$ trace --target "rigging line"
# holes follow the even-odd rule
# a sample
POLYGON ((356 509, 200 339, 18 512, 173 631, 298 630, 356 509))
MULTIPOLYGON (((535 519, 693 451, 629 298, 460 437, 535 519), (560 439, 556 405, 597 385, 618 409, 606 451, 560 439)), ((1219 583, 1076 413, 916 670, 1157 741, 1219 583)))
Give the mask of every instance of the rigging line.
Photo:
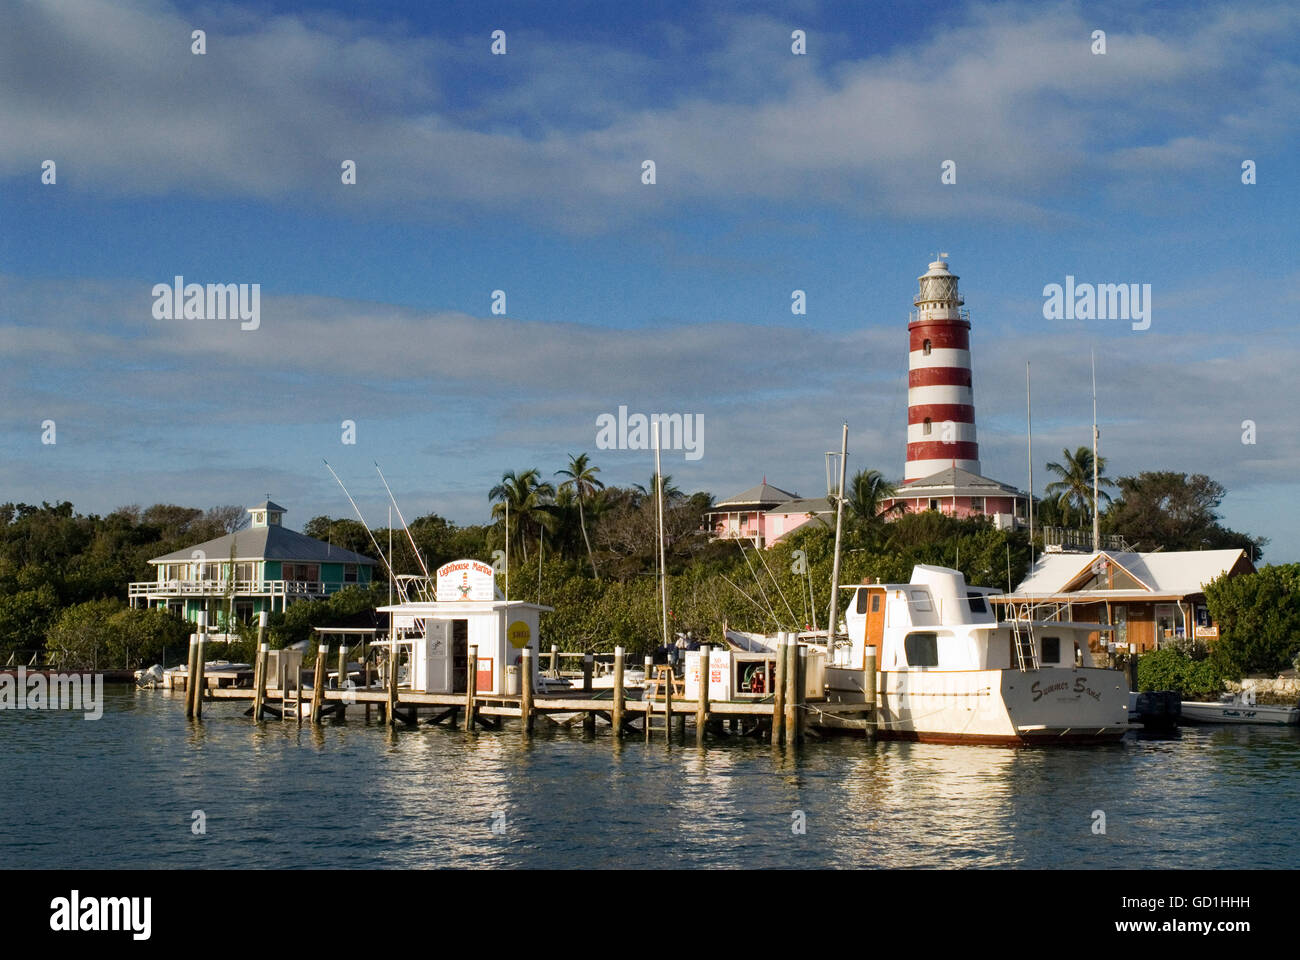
POLYGON ((355 502, 337 474, 327 460, 323 460, 327 468, 345 494, 357 515, 378 555, 388 570, 390 579, 395 585, 403 603, 409 602, 404 586, 397 578, 395 572, 384 556, 368 525, 355 502))
POLYGON ((798 619, 794 613, 778 582, 772 573, 763 553, 758 550, 757 543, 755 543, 756 551, 769 577, 772 581, 779 595, 785 604, 790 615, 797 628, 798 619))
POLYGON ((773 619, 777 624, 779 629, 783 626, 776 615, 774 609, 767 598, 765 590, 754 569, 743 546, 744 540, 738 538, 736 542, 756 583, 764 602, 768 607, 769 612, 773 619))
POLYGON ((403 526, 418 562, 426 578, 430 576, 419 550, 407 525, 403 515, 377 462, 372 461, 385 487, 391 502, 397 511, 399 519, 403 526))
POLYGON ((761 614, 765 612, 771 615, 779 628, 781 626, 780 622, 776 620, 775 615, 771 613, 770 609, 766 612, 763 607, 747 593, 724 574, 719 574, 719 576, 753 604, 761 614))

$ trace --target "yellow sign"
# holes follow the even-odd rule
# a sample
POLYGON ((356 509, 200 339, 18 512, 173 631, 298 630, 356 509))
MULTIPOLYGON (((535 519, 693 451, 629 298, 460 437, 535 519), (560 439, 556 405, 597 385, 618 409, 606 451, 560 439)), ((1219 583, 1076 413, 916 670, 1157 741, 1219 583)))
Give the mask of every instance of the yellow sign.
POLYGON ((519 650, 529 646, 531 639, 531 632, 528 623, 523 621, 515 621, 508 626, 507 633, 507 637, 512 646, 519 650))

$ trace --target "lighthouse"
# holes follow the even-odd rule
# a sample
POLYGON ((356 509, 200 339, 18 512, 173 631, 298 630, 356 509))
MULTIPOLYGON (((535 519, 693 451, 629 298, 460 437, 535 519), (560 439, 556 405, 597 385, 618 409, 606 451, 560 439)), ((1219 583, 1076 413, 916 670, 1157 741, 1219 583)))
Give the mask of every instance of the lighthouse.
POLYGON ((981 474, 976 433, 969 347, 970 318, 958 289, 958 277, 949 271, 945 253, 941 253, 918 280, 920 285, 909 324, 908 414, 907 443, 904 485, 933 475, 952 466, 977 476, 981 474))

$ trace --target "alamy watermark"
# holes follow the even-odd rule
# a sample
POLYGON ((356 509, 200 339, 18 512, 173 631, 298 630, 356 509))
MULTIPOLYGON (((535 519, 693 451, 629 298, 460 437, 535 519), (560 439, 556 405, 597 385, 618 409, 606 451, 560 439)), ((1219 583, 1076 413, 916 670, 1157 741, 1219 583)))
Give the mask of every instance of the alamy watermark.
POLYGON ((1064 285, 1052 283, 1043 287, 1044 304, 1043 317, 1050 320, 1099 319, 1132 320, 1132 330, 1147 330, 1151 322, 1151 284, 1076 284, 1074 276, 1067 274, 1064 285))
POLYGON ((21 666, 13 673, 0 673, 0 710, 66 710, 83 712, 85 720, 99 720, 103 714, 103 674, 78 674, 34 672, 29 675, 25 667, 21 666))
POLYGON ((108 932, 121 931, 130 932, 135 941, 149 940, 151 936, 151 922, 152 902, 150 897, 84 897, 74 888, 68 897, 58 897, 51 900, 50 930, 57 932, 108 932))
POLYGON ((185 283, 183 276, 176 275, 172 284, 160 283, 154 285, 150 294, 154 297, 152 315, 157 320, 216 320, 239 319, 241 330, 252 331, 260 328, 260 283, 245 283, 209 284, 185 283))
POLYGON ((617 415, 603 412, 596 419, 596 445, 598 449, 647 450, 652 448, 651 425, 657 423, 659 428, 661 450, 684 450, 686 461, 700 460, 703 454, 703 414, 657 414, 628 413, 627 405, 620 405, 617 415))

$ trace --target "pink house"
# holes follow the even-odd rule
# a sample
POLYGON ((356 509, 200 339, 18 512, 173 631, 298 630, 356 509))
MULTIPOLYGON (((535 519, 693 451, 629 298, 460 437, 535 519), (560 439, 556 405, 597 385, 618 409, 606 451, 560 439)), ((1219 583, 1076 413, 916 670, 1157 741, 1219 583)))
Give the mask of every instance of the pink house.
POLYGON ((784 536, 813 522, 821 523, 833 529, 835 521, 835 510, 826 497, 808 499, 792 499, 769 510, 763 516, 764 532, 763 545, 772 546, 784 536))
POLYGON ((761 484, 715 504, 713 510, 705 517, 714 538, 757 540, 760 546, 765 545, 767 534, 764 518, 768 510, 796 499, 796 495, 767 484, 765 477, 761 484))

